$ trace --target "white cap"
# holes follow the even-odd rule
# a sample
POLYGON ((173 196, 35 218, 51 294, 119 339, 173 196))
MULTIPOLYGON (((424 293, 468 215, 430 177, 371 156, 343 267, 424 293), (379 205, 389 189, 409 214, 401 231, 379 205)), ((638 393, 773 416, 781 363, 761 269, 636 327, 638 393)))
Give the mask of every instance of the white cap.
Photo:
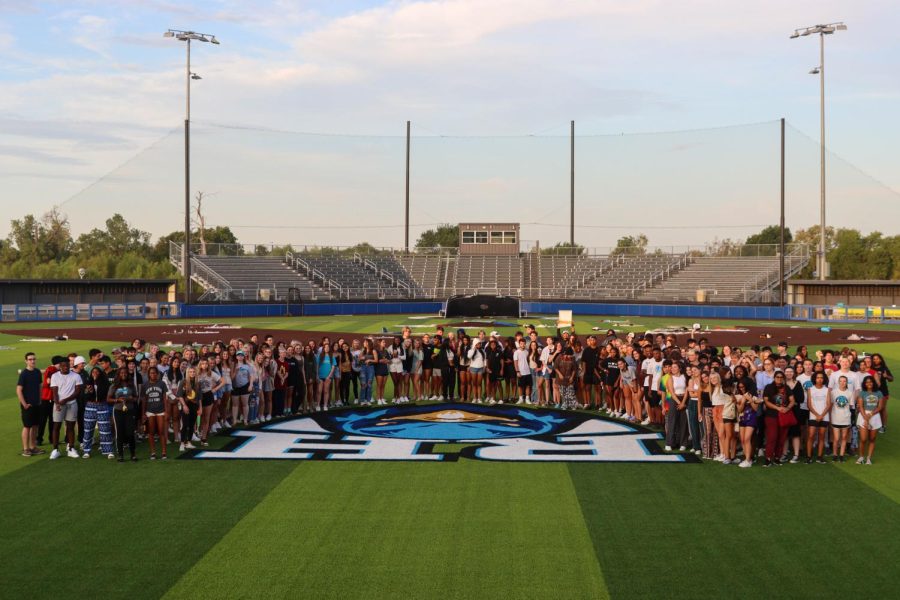
POLYGON ((82 356, 77 356, 74 360, 73 366, 77 366, 86 362, 86 359, 82 356))
POLYGON ((491 338, 492 337, 499 337, 499 332, 495 330, 490 333, 491 338))

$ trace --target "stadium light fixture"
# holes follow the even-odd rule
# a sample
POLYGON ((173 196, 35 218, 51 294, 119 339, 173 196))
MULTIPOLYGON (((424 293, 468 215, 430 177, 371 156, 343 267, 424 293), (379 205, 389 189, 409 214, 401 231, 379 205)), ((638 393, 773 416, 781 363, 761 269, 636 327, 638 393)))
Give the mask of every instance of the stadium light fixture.
POLYGON ((190 241, 191 237, 190 226, 190 100, 191 80, 201 80, 200 76, 192 72, 190 66, 190 57, 191 41, 211 43, 218 45, 219 41, 211 34, 205 34, 192 31, 169 29, 163 35, 167 38, 172 38, 186 42, 186 107, 184 123, 185 131, 184 158, 185 171, 184 226, 184 239, 182 255, 182 268, 185 281, 185 302, 190 303, 191 289, 190 241))
POLYGON ((833 22, 835 23, 821 24, 797 29, 790 35, 791 39, 808 36, 812 34, 818 34, 820 38, 820 59, 819 66, 813 69, 808 73, 820 76, 820 235, 817 266, 819 279, 825 281, 827 272, 825 235, 826 219, 826 178, 825 155, 825 81, 824 42, 825 36, 833 34, 837 31, 847 31, 847 26, 842 22, 833 22))

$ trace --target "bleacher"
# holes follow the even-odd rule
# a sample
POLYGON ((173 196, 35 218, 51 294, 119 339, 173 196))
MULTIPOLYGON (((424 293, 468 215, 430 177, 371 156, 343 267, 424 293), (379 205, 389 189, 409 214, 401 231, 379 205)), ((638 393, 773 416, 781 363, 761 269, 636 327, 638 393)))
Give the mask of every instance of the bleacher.
POLYGON ((227 292, 222 299, 255 301, 262 300, 279 300, 294 297, 305 300, 328 299, 332 297, 327 291, 316 285, 307 278, 286 265, 282 257, 232 256, 193 256, 191 260, 195 278, 202 281, 211 287, 222 287, 214 277, 207 276, 207 268, 227 283, 227 292))
MULTIPOLYGON (((279 257, 235 256, 193 256, 193 278, 210 292, 205 299, 261 301, 294 298, 309 300, 444 298, 452 295, 491 292, 521 296, 526 299, 633 300, 649 302, 770 302, 778 280, 779 259, 775 257, 712 257, 657 253, 636 256, 542 255, 531 253, 520 255, 466 255, 396 252, 392 254, 377 254, 348 256, 307 253, 279 257)), ((786 276, 791 276, 808 261, 808 254, 792 253, 786 258, 786 276)))
POLYGON ((708 302, 736 302, 753 301, 750 297, 745 298, 745 294, 755 290, 754 282, 762 276, 773 273, 776 280, 779 267, 779 257, 697 257, 690 264, 653 288, 645 290, 638 298, 644 300, 653 300, 669 302, 680 301, 697 301, 697 291, 702 290, 708 302))
POLYGON ((487 290, 508 294, 521 294, 523 278, 523 261, 517 256, 459 256, 456 260, 453 282, 453 294, 469 294, 487 290))
POLYGON ((308 254, 298 254, 297 256, 306 262, 312 269, 321 273, 328 279, 336 283, 341 288, 340 296, 346 298, 366 299, 401 298, 405 296, 404 292, 396 287, 391 286, 376 273, 365 268, 363 264, 356 262, 350 257, 308 254))
POLYGON ((626 299, 634 298, 642 289, 651 287, 681 268, 685 259, 682 255, 662 254, 649 254, 637 256, 622 256, 607 263, 604 270, 600 271, 582 286, 572 289, 569 296, 575 298, 626 299))

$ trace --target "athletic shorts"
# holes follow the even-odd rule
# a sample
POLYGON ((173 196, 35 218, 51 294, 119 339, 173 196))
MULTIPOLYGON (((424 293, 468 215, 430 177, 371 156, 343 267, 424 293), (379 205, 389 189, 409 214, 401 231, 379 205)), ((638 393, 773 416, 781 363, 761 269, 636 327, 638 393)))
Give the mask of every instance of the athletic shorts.
POLYGON ((471 367, 470 369, 469 367, 469 372, 475 375, 483 373, 484 369, 483 367, 471 367))
POLYGON ((249 384, 246 385, 234 387, 232 391, 234 395, 238 396, 249 395, 249 384))
POLYGON ((659 408, 661 404, 661 399, 660 395, 658 391, 650 391, 648 398, 648 403, 651 407, 655 408, 659 408))
POLYGON ((201 407, 208 407, 214 405, 215 398, 212 392, 203 392, 201 396, 201 407))
POLYGON ((807 423, 808 427, 819 428, 827 428, 830 424, 827 418, 823 420, 819 421, 814 419, 815 418, 810 418, 807 423))
POLYGON ((517 377, 514 365, 507 365, 504 369, 504 377, 508 379, 513 379, 517 377))
POLYGON ((52 408, 52 419, 53 423, 62 423, 63 421, 70 422, 77 422, 78 409, 77 402, 73 400, 61 406, 55 404, 52 408))
POLYGON ((496 371, 492 371, 489 375, 489 380, 492 382, 497 382, 501 380, 501 378, 500 373, 496 371))
MULTIPOLYGON (((375 375, 379 377, 384 377, 388 376, 389 372, 388 366, 383 364, 379 364, 375 366, 375 375)), ((324 381, 321 378, 320 381, 324 381)))
POLYGON ((866 430, 879 430, 882 426, 882 421, 880 413, 875 413, 869 420, 869 425, 868 429, 865 425, 865 421, 861 413, 857 418, 856 424, 859 429, 866 430))
POLYGON ((832 426, 833 428, 841 430, 842 429, 846 429, 850 427, 850 425, 849 424, 843 425, 836 425, 832 424, 832 426))
POLYGON ((810 415, 809 410, 803 409, 796 409, 794 412, 797 419, 799 425, 807 425, 810 415))
POLYGON ((532 379, 530 374, 526 375, 522 375, 517 378, 518 387, 523 388, 530 387, 532 384, 532 379))
POLYGON ((723 421, 725 423, 733 424, 737 422, 737 419, 732 419, 724 418, 723 421))
POLYGON ((40 417, 40 409, 39 405, 28 405, 28 408, 25 408, 20 405, 20 409, 23 426, 27 428, 36 427, 39 425, 40 417))
POLYGON ((583 380, 584 385, 594 385, 599 384, 602 382, 592 370, 587 370, 584 375, 583 380))
POLYGON ((458 365, 457 368, 458 372, 462 373, 467 372, 469 368, 468 365, 458 365))
POLYGON ((442 373, 441 369, 433 369, 432 372, 432 377, 434 378, 441 379, 442 377, 442 373))

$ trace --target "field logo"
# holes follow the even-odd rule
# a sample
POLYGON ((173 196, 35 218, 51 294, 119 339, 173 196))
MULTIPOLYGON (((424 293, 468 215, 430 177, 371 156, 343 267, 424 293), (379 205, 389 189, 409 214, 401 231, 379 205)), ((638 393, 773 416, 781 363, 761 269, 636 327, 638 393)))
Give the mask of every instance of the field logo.
POLYGON ((456 461, 460 458, 491 461, 554 462, 637 462, 676 463, 699 462, 693 454, 663 454, 659 445, 662 434, 637 426, 586 413, 527 407, 446 403, 435 405, 411 405, 341 409, 287 419, 228 432, 234 439, 221 450, 197 450, 182 456, 193 459, 232 459, 443 461, 456 461))

